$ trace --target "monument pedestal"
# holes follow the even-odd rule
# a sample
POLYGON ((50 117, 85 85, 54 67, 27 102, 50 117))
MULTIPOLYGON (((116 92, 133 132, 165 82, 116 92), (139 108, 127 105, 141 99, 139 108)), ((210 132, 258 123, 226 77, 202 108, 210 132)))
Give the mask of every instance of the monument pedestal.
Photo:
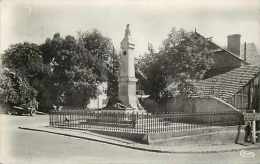
POLYGON ((113 112, 129 114, 133 113, 146 113, 144 109, 140 103, 136 95, 136 84, 137 80, 135 77, 135 69, 134 64, 135 58, 134 45, 130 35, 129 24, 126 26, 125 35, 121 43, 120 64, 119 80, 118 93, 118 97, 119 101, 111 106, 106 109, 108 110, 103 110, 103 112, 113 113, 113 112))
POLYGON ((131 107, 135 109, 138 109, 137 102, 138 100, 136 94, 136 85, 137 79, 135 78, 130 78, 120 77, 119 82, 119 98, 122 102, 125 105, 131 107))
POLYGON ((119 99, 123 105, 127 106, 130 110, 136 112, 141 112, 139 113, 145 112, 138 99, 136 95, 136 84, 137 80, 135 77, 135 66, 134 68, 135 55, 134 48, 135 46, 132 40, 129 27, 129 23, 126 27, 124 39, 121 42, 120 65, 119 87, 119 89, 118 93, 119 99))

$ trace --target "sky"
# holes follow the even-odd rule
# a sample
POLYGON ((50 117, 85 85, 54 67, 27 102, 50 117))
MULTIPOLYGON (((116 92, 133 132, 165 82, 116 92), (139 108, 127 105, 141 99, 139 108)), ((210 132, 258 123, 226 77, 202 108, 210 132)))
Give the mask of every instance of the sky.
POLYGON ((55 0, 1 0, 1 52, 13 44, 24 41, 38 43, 43 43, 47 37, 52 37, 54 33, 59 32, 62 36, 71 35, 76 36, 78 31, 84 31, 97 29, 104 35, 112 39, 116 49, 120 48, 120 42, 123 38, 126 24, 130 24, 130 28, 132 36, 135 42, 137 55, 142 55, 147 49, 148 42, 152 43, 155 49, 158 49, 172 27, 183 28, 188 31, 192 31, 196 30, 207 37, 213 37, 213 41, 222 46, 226 46, 226 35, 238 33, 242 35, 241 41, 255 42, 258 48, 260 47, 260 0, 159 0, 55 0))

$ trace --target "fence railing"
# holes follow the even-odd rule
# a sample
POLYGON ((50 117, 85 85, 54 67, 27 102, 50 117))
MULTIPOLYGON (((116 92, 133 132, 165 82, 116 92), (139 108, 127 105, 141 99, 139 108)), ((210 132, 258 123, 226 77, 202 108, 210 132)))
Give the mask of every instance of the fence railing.
POLYGON ((77 110, 67 110, 63 111, 54 111, 50 113, 50 126, 64 128, 74 128, 79 129, 98 130, 118 132, 139 133, 145 134, 150 133, 173 132, 179 132, 190 131, 203 128, 211 127, 240 125, 243 124, 243 116, 241 113, 237 112, 211 113, 189 113, 191 114, 182 113, 130 113, 110 111, 99 111, 77 110))

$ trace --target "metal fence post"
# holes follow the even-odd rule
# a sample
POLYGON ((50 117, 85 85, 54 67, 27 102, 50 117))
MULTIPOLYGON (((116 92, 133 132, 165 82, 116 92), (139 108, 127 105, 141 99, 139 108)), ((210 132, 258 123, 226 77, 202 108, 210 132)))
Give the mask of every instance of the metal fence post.
MULTIPOLYGON (((256 122, 255 118, 252 122, 252 143, 255 144, 256 142, 256 122)), ((253 110, 254 115, 255 114, 255 110, 253 110)))

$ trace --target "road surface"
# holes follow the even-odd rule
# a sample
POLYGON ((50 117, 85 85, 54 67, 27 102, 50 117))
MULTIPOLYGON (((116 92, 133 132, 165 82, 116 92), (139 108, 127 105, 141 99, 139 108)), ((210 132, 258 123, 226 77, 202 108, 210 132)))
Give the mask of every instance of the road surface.
POLYGON ((46 133, 26 130, 18 129, 19 126, 24 125, 40 123, 44 123, 48 124, 48 116, 37 115, 33 117, 25 116, 12 116, 0 114, 0 164, 49 164, 53 163, 58 164, 86 164, 90 163, 97 164, 170 164, 215 164, 260 164, 260 150, 250 150, 251 154, 255 154, 255 156, 242 157, 240 152, 213 153, 205 154, 194 153, 178 154, 156 153, 137 150, 92 141, 46 133))

